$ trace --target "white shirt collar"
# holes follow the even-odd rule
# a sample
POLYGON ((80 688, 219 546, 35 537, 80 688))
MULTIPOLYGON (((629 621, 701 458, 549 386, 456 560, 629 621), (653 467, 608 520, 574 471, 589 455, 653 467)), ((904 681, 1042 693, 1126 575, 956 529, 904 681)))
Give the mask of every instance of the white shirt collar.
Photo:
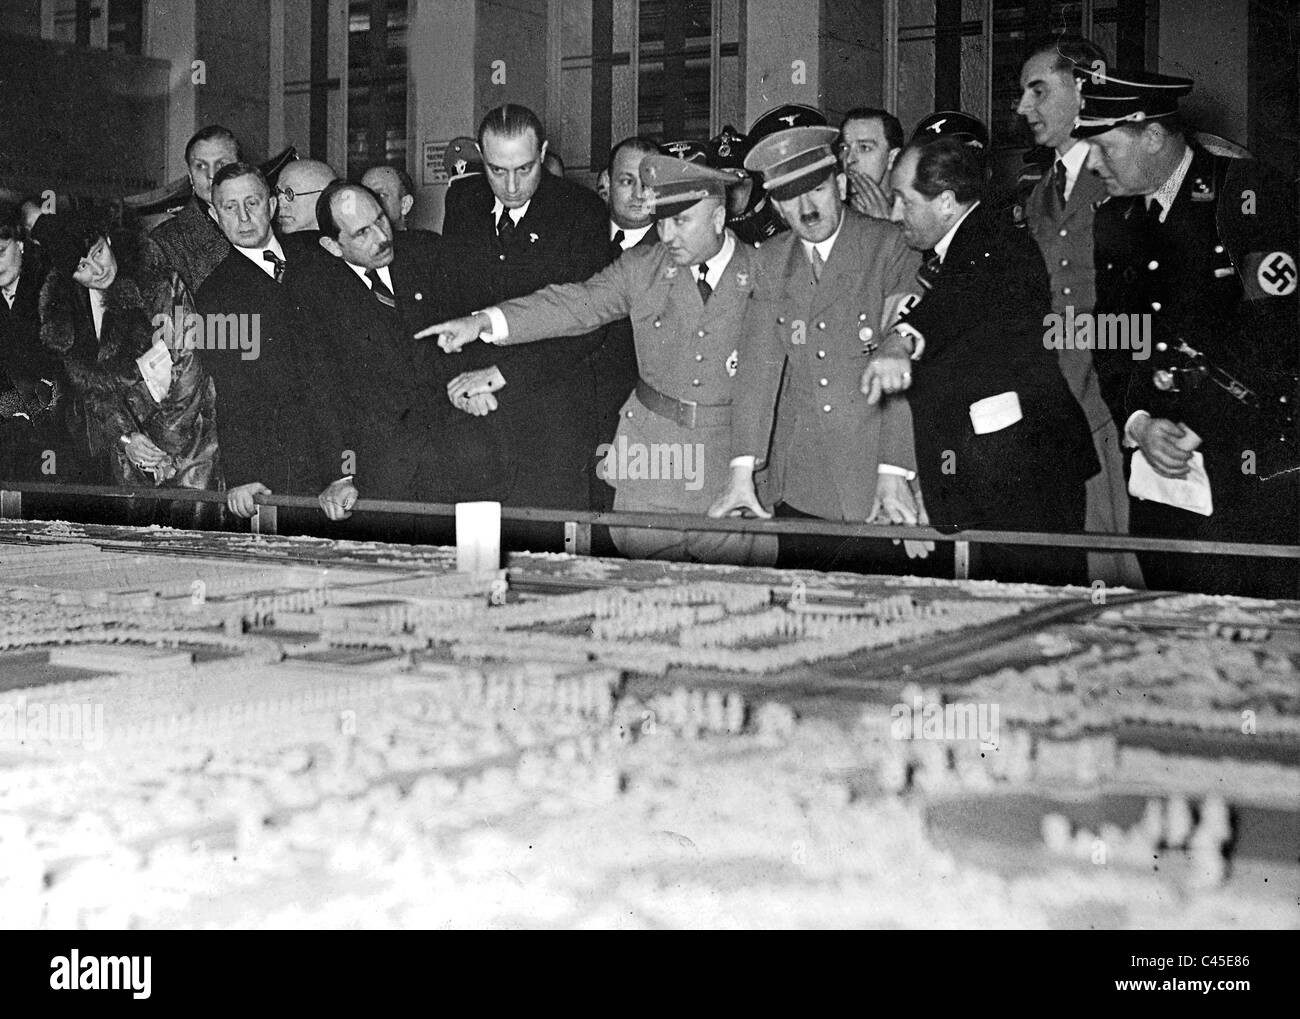
MULTIPOLYGON (((371 281, 367 277, 368 269, 356 265, 345 260, 344 262, 362 281, 366 285, 367 289, 372 289, 371 281)), ((378 268, 377 273, 381 280, 387 286, 390 291, 396 293, 393 289, 392 280, 389 265, 378 268)))
POLYGON ((106 304, 105 291, 94 288, 88 288, 94 330, 97 337, 102 336, 102 325, 106 304))
POLYGON ((842 210, 840 220, 833 234, 825 240, 815 243, 800 238, 800 240, 806 258, 811 262, 813 249, 816 249, 824 265, 829 260, 832 249, 844 222, 845 214, 842 210))
POLYGON ((1146 197, 1146 205, 1149 209, 1151 200, 1158 201, 1161 206, 1159 221, 1163 223, 1180 190, 1192 161, 1193 153, 1191 147, 1187 146, 1180 162, 1171 175, 1156 191, 1146 197))
POLYGON ((233 244, 234 249, 242 254, 269 276, 274 279, 274 263, 263 258, 263 253, 268 250, 276 254, 280 259, 285 260, 283 249, 277 237, 272 233, 270 239, 266 245, 246 248, 233 244))
MULTIPOLYGON (((722 246, 716 254, 704 262, 699 264, 706 267, 706 280, 712 288, 716 289, 724 272, 736 249, 736 240, 732 232, 728 228, 724 234, 724 238, 722 246)), ((691 273, 696 279, 700 279, 699 266, 694 266, 691 273)))
POLYGON ((1066 173, 1066 182, 1064 193, 1067 200, 1072 192, 1074 186, 1085 164, 1089 151, 1089 146, 1087 142, 1081 139, 1076 139, 1074 144, 1063 156, 1058 154, 1056 158, 1065 165, 1066 173))
POLYGON ((935 243, 934 250, 941 263, 945 260, 947 251, 956 232, 962 223, 981 202, 976 201, 953 225, 939 242, 935 243))
MULTIPOLYGON (((531 203, 531 199, 520 207, 509 210, 511 221, 517 226, 520 221, 525 215, 531 203)), ((494 201, 492 213, 492 219, 494 224, 499 221, 502 211, 506 208, 498 197, 494 201)))
POLYGON ((611 219, 609 236, 612 241, 616 233, 621 230, 625 234, 620 247, 625 251, 639 244, 648 231, 654 228, 654 222, 640 228, 627 229, 620 227, 611 219))

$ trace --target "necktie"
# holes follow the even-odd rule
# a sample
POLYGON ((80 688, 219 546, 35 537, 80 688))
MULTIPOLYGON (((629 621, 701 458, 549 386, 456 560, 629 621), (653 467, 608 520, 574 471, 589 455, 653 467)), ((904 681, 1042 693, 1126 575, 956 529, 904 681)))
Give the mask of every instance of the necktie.
POLYGON ((708 269, 706 264, 701 263, 698 267, 699 273, 699 277, 697 281, 697 288, 700 294, 702 301, 706 304, 713 291, 707 280, 708 269))
POLYGON ((515 232, 515 225, 509 213, 509 210, 503 208, 501 215, 497 223, 497 232, 499 241, 503 248, 507 248, 511 246, 515 232))
POLYGON ((273 273, 275 282, 281 283, 286 267, 286 261, 277 255, 272 251, 268 249, 263 251, 262 257, 264 261, 273 263, 274 267, 273 273))
POLYGON ((918 272, 918 280, 925 289, 931 289, 939 273, 942 264, 937 254, 932 249, 928 249, 922 253, 924 261, 918 272))
POLYGON ((1160 201, 1152 196, 1148 196, 1146 212, 1146 218, 1149 224, 1154 225, 1159 225, 1163 207, 1160 201))
POLYGON ((1057 159, 1053 167, 1052 178, 1049 182, 1049 188, 1048 195, 1051 215, 1053 219, 1059 218, 1065 209, 1066 201, 1065 191, 1067 180, 1066 168, 1062 160, 1057 159))
POLYGON ((625 231, 619 229, 614 233, 611 244, 621 250, 626 236, 625 231))
POLYGON ((821 256, 819 251, 815 245, 811 249, 811 263, 813 276, 815 281, 819 283, 825 263, 821 256))
POLYGON ((396 308, 396 302, 393 293, 383 281, 376 269, 368 269, 365 276, 371 283, 371 292, 381 303, 390 308, 396 308))

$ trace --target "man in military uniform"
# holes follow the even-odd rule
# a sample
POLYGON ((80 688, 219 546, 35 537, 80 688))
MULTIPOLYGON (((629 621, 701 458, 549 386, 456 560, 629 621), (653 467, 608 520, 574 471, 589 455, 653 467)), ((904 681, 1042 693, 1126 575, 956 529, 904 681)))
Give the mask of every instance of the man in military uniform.
MULTIPOLYGON (((1024 118, 1036 144, 1051 152, 1054 161, 1025 198, 1024 213, 1030 231, 1042 252, 1050 279, 1052 311, 1063 322, 1082 322, 1092 315, 1095 299, 1092 224, 1095 207, 1107 194, 1100 178, 1083 167, 1089 151, 1086 142, 1071 136, 1080 103, 1075 68, 1084 74, 1107 63, 1101 47, 1077 35, 1054 35, 1033 45, 1019 75, 1022 91, 1017 113, 1024 118)), ((1128 499, 1124 479, 1124 459, 1118 433, 1100 389, 1091 349, 1077 347, 1073 336, 1063 337, 1058 353, 1061 370, 1087 416, 1103 469, 1087 482, 1086 530, 1102 533, 1128 533, 1128 499)), ((1132 553, 1089 552, 1088 578, 1114 585, 1141 585, 1141 573, 1132 553)))
MULTIPOLYGON (((654 191, 659 244, 632 249, 584 283, 555 285, 475 314, 423 330, 417 337, 439 334, 439 344, 450 353, 480 337, 495 344, 529 343, 545 337, 582 334, 623 317, 631 318, 641 376, 623 408, 619 429, 606 455, 604 476, 617 489, 613 508, 624 511, 704 514, 727 482, 732 406, 742 317, 752 287, 754 252, 725 228, 725 190, 735 177, 700 164, 656 154, 645 156, 640 169, 642 181, 654 191)), ((615 528, 610 530, 616 546, 629 557, 770 565, 775 559, 775 541, 768 536, 615 528)))
MULTIPOLYGON (((858 385, 869 356, 905 303, 918 298, 916 275, 920 262, 892 225, 847 209, 839 194, 834 147, 840 134, 832 127, 791 128, 766 136, 748 155, 745 168, 761 173, 765 189, 792 231, 761 244, 755 260, 752 294, 743 329, 732 428, 732 473, 728 488, 710 510, 715 517, 746 511, 762 517, 772 516, 759 501, 753 478, 757 461, 766 461, 764 496, 778 516, 916 524, 924 515, 908 482, 916 477, 911 418, 905 397, 870 406, 858 385)), ((782 538, 780 565, 833 569, 851 565, 880 573, 906 565, 886 540, 847 542, 815 537, 782 538)), ((909 551, 925 554, 923 543, 909 544, 909 551)))
MULTIPOLYGON (((761 187, 761 181, 754 180, 737 185, 737 209, 728 215, 728 225, 742 242, 755 245, 789 228, 771 203, 767 190, 761 187)), ((767 111, 755 120, 746 135, 746 144, 752 148, 771 133, 799 126, 825 126, 827 122, 823 114, 815 108, 799 104, 786 104, 767 111)))
MULTIPOLYGON (((1133 534, 1190 539, 1296 543, 1300 538, 1299 461, 1296 455, 1296 215, 1285 187, 1275 186, 1253 160, 1211 154, 1186 137, 1177 102, 1193 87, 1190 80, 1146 73, 1096 69, 1081 77, 1083 105, 1074 133, 1091 145, 1087 165, 1101 176, 1110 197, 1098 208, 1095 220, 1097 311, 1131 316, 1130 328, 1149 328, 1152 353, 1146 361, 1127 348, 1095 351, 1102 388, 1128 447, 1135 447, 1128 472, 1133 534)), ((1139 556, 1149 588, 1300 596, 1300 575, 1293 560, 1252 560, 1216 555, 1148 553, 1139 556)))

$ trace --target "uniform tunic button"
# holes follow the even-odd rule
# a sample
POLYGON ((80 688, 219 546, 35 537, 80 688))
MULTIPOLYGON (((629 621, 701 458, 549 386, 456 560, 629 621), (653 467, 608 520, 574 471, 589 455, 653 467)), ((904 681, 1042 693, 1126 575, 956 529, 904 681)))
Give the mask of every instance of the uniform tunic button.
POLYGON ((823 405, 823 411, 827 413, 831 412, 832 408, 831 404, 823 405))
POLYGON ((817 323, 817 329, 823 330, 826 328, 826 324, 823 320, 817 323))
POLYGON ((819 385, 824 387, 829 385, 827 378, 823 378, 819 380, 819 385))
POLYGON ((705 330, 699 330, 697 334, 698 337, 702 338, 707 335, 705 330))
POLYGON ((1062 294, 1067 296, 1070 295, 1072 291, 1070 287, 1064 287, 1062 290, 1062 294))
POLYGON ((1069 259, 1061 259, 1059 263, 1061 267, 1068 267, 1069 263, 1069 259))
POLYGON ((1151 271, 1156 271, 1159 267, 1159 261, 1153 260, 1148 263, 1147 269, 1151 271))
POLYGON ((702 354, 697 353, 694 358, 696 362, 702 362, 703 358, 702 354))
POLYGON ((630 410, 626 412, 626 417, 631 418, 634 416, 634 412, 630 410))
POLYGON ((786 320, 784 316, 778 316, 777 320, 778 324, 784 324, 786 320))
POLYGON ((1222 254, 1224 251, 1224 247, 1221 245, 1215 245, 1214 250, 1215 254, 1222 254))
POLYGON ((661 320, 658 318, 654 318, 653 323, 654 327, 658 328, 661 327, 661 320))
POLYGON ((1159 312, 1162 307, 1161 302, 1153 301, 1151 305, 1153 311, 1159 312))
POLYGON ((504 261, 506 257, 504 254, 499 254, 499 260, 504 261))
POLYGON ((1061 237, 1065 237, 1068 236, 1068 230, 1063 228, 1059 231, 1058 235, 1061 237))
POLYGON ((820 359, 824 359, 826 356, 826 352, 823 350, 818 350, 816 356, 820 359))
POLYGON ((700 379, 693 379, 690 385, 698 387, 702 384, 700 379))
POLYGON ((864 313, 859 313, 858 318, 859 322, 867 320, 867 315, 864 311, 864 313))

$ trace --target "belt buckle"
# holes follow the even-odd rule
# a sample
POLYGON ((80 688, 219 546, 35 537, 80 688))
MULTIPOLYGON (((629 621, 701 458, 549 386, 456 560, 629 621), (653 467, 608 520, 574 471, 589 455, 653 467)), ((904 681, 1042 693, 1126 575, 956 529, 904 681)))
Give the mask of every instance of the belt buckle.
POLYGON ((678 423, 681 427, 692 429, 696 428, 696 415, 698 406, 697 402, 682 400, 678 402, 678 423))

